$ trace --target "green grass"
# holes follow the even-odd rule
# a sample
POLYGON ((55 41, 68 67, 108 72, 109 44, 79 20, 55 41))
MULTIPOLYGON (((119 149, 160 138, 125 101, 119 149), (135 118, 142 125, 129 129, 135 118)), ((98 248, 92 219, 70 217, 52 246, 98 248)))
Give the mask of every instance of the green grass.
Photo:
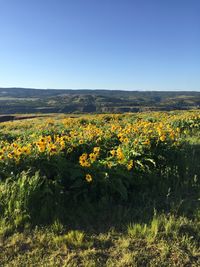
POLYGON ((152 220, 147 224, 135 224, 123 225, 121 231, 114 228, 102 233, 79 230, 68 230, 61 224, 57 222, 50 227, 40 228, 16 233, 10 236, 2 236, 0 243, 0 258, 1 266, 70 266, 122 266, 160 266, 200 266, 200 251, 198 246, 200 239, 199 233, 200 225, 199 221, 192 221, 184 217, 177 218, 174 216, 159 215, 161 216, 154 216, 152 220))

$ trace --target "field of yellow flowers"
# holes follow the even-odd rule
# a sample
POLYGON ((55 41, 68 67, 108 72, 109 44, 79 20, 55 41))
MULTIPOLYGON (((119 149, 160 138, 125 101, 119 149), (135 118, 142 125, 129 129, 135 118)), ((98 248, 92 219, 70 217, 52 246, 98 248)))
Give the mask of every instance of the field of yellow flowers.
MULTIPOLYGON (((144 264, 138 244, 134 250, 139 252, 139 258, 129 253, 130 249, 126 247, 127 259, 121 254, 115 257, 116 249, 124 250, 125 243, 129 242, 133 247, 144 238, 149 246, 157 246, 159 237, 159 246, 163 246, 163 238, 171 238, 171 245, 182 250, 183 242, 188 242, 188 251, 196 255, 197 243, 200 239, 200 233, 197 222, 200 218, 199 204, 200 182, 200 113, 198 109, 189 111, 153 112, 126 114, 77 115, 72 117, 62 114, 58 115, 52 114, 47 117, 0 123, 0 236, 7 236, 17 231, 17 239, 20 231, 38 225, 51 225, 54 234, 61 233, 65 227, 72 229, 81 229, 92 225, 93 231, 104 231, 113 227, 122 227, 126 223, 135 222, 128 226, 128 238, 122 242, 121 233, 118 240, 114 232, 108 234, 118 248, 110 247, 113 260, 113 264, 107 266, 132 266, 124 263, 133 259, 144 264), (123 260, 119 265, 118 259, 122 256, 123 260), (182 234, 183 228, 186 233, 182 234)), ((89 243, 82 232, 73 232, 66 236, 59 236, 54 239, 46 228, 45 233, 50 248, 61 250, 58 244, 84 247, 89 243)), ((95 258, 90 259, 91 245, 88 245, 88 262, 99 261, 100 264, 90 266, 105 266, 106 256, 102 258, 96 254, 95 258)), ((72 257, 76 251, 71 254, 73 266, 86 266, 85 255, 80 261, 80 254, 76 259, 72 257)), ((153 265, 133 265, 134 266, 158 266, 160 260, 154 261, 152 250, 148 252, 153 265)), ((107 246, 100 235, 95 237, 98 242, 93 239, 92 244, 103 242, 101 247, 107 246)), ((2 262, 7 262, 8 258, 13 257, 7 249, 6 256, 2 256, 2 262)), ((36 229, 33 234, 39 243, 44 243, 37 234, 41 231, 36 229)), ((184 253, 180 257, 180 265, 187 260, 184 253)), ((52 266, 61 266, 62 258, 57 265, 53 260, 52 266)), ((173 267, 173 252, 169 258, 173 267)), ((7 245, 14 242, 6 238, 7 245)), ((36 252, 37 257, 39 263, 43 262, 36 252)), ((196 258, 192 256, 191 262, 195 262, 196 258)), ((164 253, 159 252, 159 257, 163 257, 164 253)), ((19 262, 19 266, 23 265, 22 258, 19 262)), ((0 244, 0 259, 1 257, 1 242, 0 244)), ((36 250, 37 245, 32 245, 36 250)), ((107 240, 108 236, 102 236, 107 240)))
POLYGON ((153 168, 156 163, 154 161, 153 152, 161 151, 166 148, 174 148, 179 146, 182 142, 186 138, 194 132, 199 130, 200 116, 198 111, 191 112, 161 113, 142 113, 135 115, 130 114, 122 115, 91 115, 72 118, 62 116, 46 119, 33 119, 22 121, 1 123, 0 128, 0 153, 1 175, 3 180, 10 173, 16 173, 20 170, 26 170, 33 167, 38 168, 33 162, 38 162, 39 166, 41 162, 45 164, 56 158, 62 158, 66 160, 66 164, 76 167, 76 170, 80 169, 85 174, 82 181, 91 182, 95 182, 95 173, 97 168, 104 171, 104 179, 109 170, 118 167, 133 172, 138 169, 143 169, 149 161, 153 168))
POLYGON ((72 118, 61 115, 51 118, 44 118, 32 119, 24 121, 8 122, 0 124, 0 177, 3 182, 9 177, 14 177, 24 171, 33 174, 37 172, 47 179, 59 182, 70 193, 74 193, 73 197, 84 195, 88 190, 96 193, 98 198, 103 194, 116 194, 118 198, 127 198, 128 188, 140 179, 143 184, 142 178, 145 174, 150 173, 159 168, 161 173, 166 161, 169 161, 169 153, 174 153, 182 148, 183 144, 194 132, 198 132, 200 128, 200 116, 199 111, 187 111, 189 112, 153 113, 147 113, 114 115, 88 115, 72 118))

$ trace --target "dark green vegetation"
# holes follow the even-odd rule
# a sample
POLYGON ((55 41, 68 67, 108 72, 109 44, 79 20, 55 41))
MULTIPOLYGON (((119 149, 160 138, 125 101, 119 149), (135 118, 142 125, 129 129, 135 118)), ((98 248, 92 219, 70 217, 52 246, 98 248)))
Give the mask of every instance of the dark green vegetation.
POLYGON ((21 123, 13 122, 0 124, 1 148, 0 177, 0 206, 1 210, 0 225, 0 266, 122 266, 159 266, 200 266, 200 208, 199 204, 200 190, 200 117, 198 112, 151 113, 131 115, 122 115, 86 116, 78 118, 57 119, 49 121, 47 126, 41 118, 21 123), (79 164, 80 156, 84 153, 92 154, 94 148, 100 147, 99 154, 95 161, 88 167, 79 164), (90 173, 94 179, 90 182, 85 180, 85 173, 90 173), (60 151, 61 137, 64 137, 65 145, 60 151), (113 150, 118 151, 116 158, 110 156, 113 150), (131 159, 135 162, 132 168, 127 168, 131 159), (24 149, 30 146, 30 152, 24 149), (114 164, 110 169, 108 163, 114 164))
POLYGON ((196 110, 200 105, 200 92, 160 92, 152 91, 148 92, 136 91, 102 90, 41 90, 17 88, 0 88, 0 114, 25 113, 72 113, 108 113, 133 112, 153 110, 179 110, 195 108, 196 110))

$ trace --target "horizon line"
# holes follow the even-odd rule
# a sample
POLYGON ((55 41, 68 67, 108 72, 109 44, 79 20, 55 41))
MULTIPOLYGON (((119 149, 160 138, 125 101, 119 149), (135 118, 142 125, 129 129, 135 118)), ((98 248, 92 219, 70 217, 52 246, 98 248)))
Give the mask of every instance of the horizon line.
POLYGON ((29 87, 19 87, 13 86, 15 87, 0 87, 0 89, 19 89, 36 90, 70 90, 74 91, 79 90, 99 91, 123 91, 132 92, 136 91, 143 92, 153 92, 157 91, 158 92, 200 92, 200 89, 194 90, 196 89, 191 90, 179 89, 143 89, 117 89, 99 88, 63 88, 47 88, 29 87))

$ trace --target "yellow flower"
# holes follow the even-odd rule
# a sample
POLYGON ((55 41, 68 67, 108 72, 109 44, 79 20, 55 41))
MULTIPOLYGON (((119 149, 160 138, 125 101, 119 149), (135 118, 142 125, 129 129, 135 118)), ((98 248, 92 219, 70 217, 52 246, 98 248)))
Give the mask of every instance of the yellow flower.
POLYGON ((92 180, 93 180, 91 175, 90 174, 86 174, 85 178, 88 183, 92 182, 92 180))
POLYGON ((150 140, 148 139, 142 143, 145 145, 150 145, 150 140))
POLYGON ((2 155, 0 155, 0 160, 5 160, 5 157, 2 155))
POLYGON ((57 148, 55 144, 50 144, 48 148, 48 150, 50 153, 50 155, 56 154, 57 150, 57 148))
POLYGON ((87 153, 83 153, 79 158, 79 162, 82 167, 90 167, 91 165, 88 161, 88 154, 87 153))
POLYGON ((65 147, 65 142, 63 141, 60 142, 61 149, 64 149, 65 147))
POLYGON ((81 166, 86 167, 90 167, 91 165, 87 160, 86 161, 82 161, 80 164, 81 166))
POLYGON ((93 150, 94 153, 98 154, 100 150, 100 147, 94 147, 93 150))
POLYGON ((18 148, 18 149, 13 151, 16 156, 19 157, 20 157, 20 156, 22 153, 20 148, 18 148))
POLYGON ((88 156, 87 153, 83 153, 80 157, 80 159, 85 159, 86 160, 88 156))
POLYGON ((46 148, 46 144, 43 142, 38 142, 37 145, 39 152, 44 152, 46 148))
POLYGON ((121 162, 125 159, 125 157, 121 148, 119 147, 116 152, 117 153, 117 157, 120 163, 121 162))
POLYGON ((133 143, 135 144, 133 145, 137 145, 138 143, 138 139, 135 139, 133 143))
POLYGON ((175 139, 175 135, 174 131, 171 131, 169 137, 170 135, 170 137, 173 141, 175 139))
POLYGON ((166 136, 164 134, 160 136, 160 139, 163 143, 166 139, 166 136))
POLYGON ((116 151, 115 150, 111 150, 110 152, 112 156, 115 156, 116 151))
POLYGON ((29 155, 31 152, 30 147, 23 147, 22 150, 24 154, 29 155))
POLYGON ((45 142, 45 138, 43 136, 40 140, 40 142, 45 142))
POLYGON ((12 145, 13 147, 17 147, 19 146, 15 143, 13 143, 12 145))
POLYGON ((92 163, 93 162, 96 160, 97 156, 95 153, 91 153, 89 156, 92 163))
POLYGON ((13 157, 13 156, 10 152, 8 155, 8 158, 12 159, 13 157))
POLYGON ((131 160, 128 162, 127 169, 130 170, 131 170, 133 166, 133 160, 131 160))

